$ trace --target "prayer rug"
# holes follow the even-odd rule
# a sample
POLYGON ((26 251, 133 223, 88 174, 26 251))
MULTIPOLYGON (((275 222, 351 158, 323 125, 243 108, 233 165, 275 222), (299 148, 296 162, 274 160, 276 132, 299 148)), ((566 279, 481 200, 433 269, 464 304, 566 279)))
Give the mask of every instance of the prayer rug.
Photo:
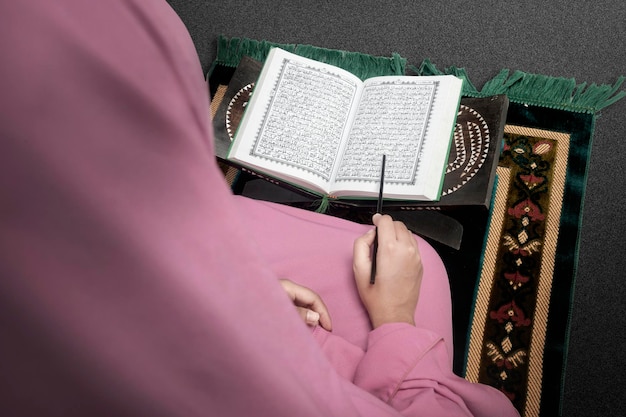
MULTIPOLYGON (((463 364, 455 356, 455 370, 469 380, 494 386, 506 394, 524 417, 561 415, 569 330, 577 261, 584 192, 596 112, 626 95, 618 90, 625 78, 621 77, 614 86, 577 84, 571 79, 557 78, 516 72, 511 75, 505 69, 479 92, 467 81, 465 94, 472 96, 490 95, 497 92, 507 94, 510 104, 505 129, 503 149, 497 172, 497 181, 476 276, 472 300, 469 306, 454 283, 462 277, 457 269, 457 280, 451 277, 454 300, 459 309, 454 319, 468 313, 466 338, 460 336, 465 320, 455 322, 455 348, 460 348, 465 343, 463 364)), ((468 259, 474 251, 466 247, 465 253, 444 253, 443 257, 450 263, 474 266, 468 259)), ((420 70, 421 74, 441 74, 426 60, 420 70)), ((445 71, 467 79, 467 73, 456 68, 450 68, 445 71)), ((468 238, 471 244, 477 244, 477 236, 468 238)), ((470 230, 476 235, 480 230, 470 230)))
MULTIPOLYGON (((454 339, 455 348, 454 371, 470 381, 491 385, 503 391, 524 417, 561 415, 562 397, 583 200, 595 118, 598 111, 625 96, 625 92, 618 91, 624 80, 622 76, 614 85, 576 84, 575 80, 503 70, 479 91, 474 87, 463 69, 452 67, 440 71, 426 59, 419 68, 408 66, 418 75, 453 74, 464 79, 464 97, 483 97, 506 94, 510 102, 494 196, 489 213, 479 214, 471 210, 458 210, 449 214, 464 225, 463 241, 459 250, 431 241, 443 259, 449 274, 453 301, 454 339)), ((390 74, 405 70, 406 60, 394 54, 391 58, 369 57, 363 55, 308 46, 271 44, 261 41, 222 38, 218 41, 218 57, 210 72, 213 106, 218 104, 222 80, 226 80, 244 54, 261 61, 271 46, 280 46, 297 53, 339 65, 364 77, 365 73, 390 74)), ((224 171, 231 184, 235 184, 238 171, 224 165, 224 171)), ((360 214, 351 219, 366 222, 370 217, 360 214)))

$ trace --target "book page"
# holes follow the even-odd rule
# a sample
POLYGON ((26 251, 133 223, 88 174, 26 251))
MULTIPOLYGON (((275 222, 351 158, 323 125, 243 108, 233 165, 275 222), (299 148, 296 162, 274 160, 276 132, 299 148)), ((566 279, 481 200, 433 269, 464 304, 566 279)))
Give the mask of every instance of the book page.
POLYGON ((363 90, 361 99, 336 178, 336 182, 368 182, 377 183, 380 176, 380 162, 383 154, 387 155, 387 165, 385 175, 385 184, 408 185, 415 185, 422 142, 427 129, 434 97, 438 86, 438 81, 421 80, 417 77, 385 77, 366 84, 363 90))
POLYGON ((385 175, 385 198, 394 198, 408 200, 435 200, 439 199, 462 89, 462 80, 452 75, 422 77, 416 76, 398 76, 376 77, 365 81, 361 97, 361 103, 357 110, 354 123, 344 148, 333 188, 336 196, 348 195, 347 190, 357 189, 360 196, 375 196, 377 192, 382 154, 387 156, 385 175))
POLYGON ((278 171, 292 179, 301 178, 320 184, 329 182, 340 147, 342 137, 347 129, 347 122, 360 82, 356 77, 337 68, 296 56, 280 50, 272 50, 277 52, 280 59, 272 67, 273 74, 267 75, 268 79, 256 86, 253 95, 254 115, 248 115, 247 124, 253 127, 242 132, 249 146, 245 160, 268 170, 278 171))

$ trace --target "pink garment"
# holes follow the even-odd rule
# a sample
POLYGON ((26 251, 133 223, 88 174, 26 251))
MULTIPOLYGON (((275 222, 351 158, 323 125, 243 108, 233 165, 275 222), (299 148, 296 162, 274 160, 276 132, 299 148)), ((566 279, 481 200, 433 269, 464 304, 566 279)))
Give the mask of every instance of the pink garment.
POLYGON ((450 301, 444 267, 430 247, 420 240, 426 274, 416 316, 418 327, 392 323, 371 331, 351 278, 352 241, 368 227, 299 210, 231 196, 214 161, 206 91, 197 55, 186 29, 165 1, 20 0, 0 3, 0 258, 0 416, 358 416, 425 415, 517 415, 507 398, 492 388, 467 382, 451 373, 450 301), (276 279, 284 276, 318 291, 328 304, 334 323, 333 333, 305 326, 276 279))

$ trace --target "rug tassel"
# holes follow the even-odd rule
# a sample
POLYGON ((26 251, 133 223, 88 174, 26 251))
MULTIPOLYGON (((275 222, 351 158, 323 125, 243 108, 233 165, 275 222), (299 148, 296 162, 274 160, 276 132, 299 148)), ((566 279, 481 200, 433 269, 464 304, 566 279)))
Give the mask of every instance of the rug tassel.
POLYGON ((465 68, 451 67, 446 68, 445 72, 438 70, 434 64, 429 59, 424 60, 419 68, 412 66, 413 71, 420 75, 453 75, 463 80, 462 95, 469 97, 478 97, 480 94, 469 78, 465 68))
POLYGON ((265 41, 260 41, 244 38, 228 38, 221 35, 218 39, 217 57, 215 62, 225 66, 236 67, 243 56, 249 56, 259 61, 264 61, 271 48, 277 47, 302 56, 331 64, 350 71, 361 79, 366 79, 374 76, 387 75, 404 75, 406 68, 406 60, 396 53, 389 57, 381 57, 365 54, 317 47, 310 45, 282 44, 265 41))
POLYGON ((457 76, 464 80, 463 95, 470 97, 485 97, 494 95, 505 94, 513 102, 584 113, 594 113, 618 101, 626 96, 626 91, 618 91, 624 82, 626 78, 622 76, 612 85, 604 84, 600 85, 583 83, 577 85, 573 78, 565 78, 526 73, 521 71, 515 71, 511 74, 509 70, 504 69, 484 85, 479 92, 470 81, 467 73, 464 68, 450 67, 441 72, 430 60, 425 60, 417 71, 421 75, 436 75, 449 74, 457 76))
POLYGON ((332 198, 328 195, 324 195, 321 200, 317 200, 316 199, 315 204, 319 203, 319 205, 316 209, 315 212, 320 213, 326 213, 330 205, 330 198, 332 198))

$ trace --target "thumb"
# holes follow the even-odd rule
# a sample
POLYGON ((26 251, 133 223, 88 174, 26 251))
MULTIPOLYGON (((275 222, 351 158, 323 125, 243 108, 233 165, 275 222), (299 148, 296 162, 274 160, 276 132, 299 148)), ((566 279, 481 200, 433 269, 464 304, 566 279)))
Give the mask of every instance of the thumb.
POLYGON ((375 236, 375 229, 370 229, 369 231, 355 240, 353 251, 353 266, 355 277, 365 276, 369 277, 371 266, 371 248, 374 242, 375 236))

